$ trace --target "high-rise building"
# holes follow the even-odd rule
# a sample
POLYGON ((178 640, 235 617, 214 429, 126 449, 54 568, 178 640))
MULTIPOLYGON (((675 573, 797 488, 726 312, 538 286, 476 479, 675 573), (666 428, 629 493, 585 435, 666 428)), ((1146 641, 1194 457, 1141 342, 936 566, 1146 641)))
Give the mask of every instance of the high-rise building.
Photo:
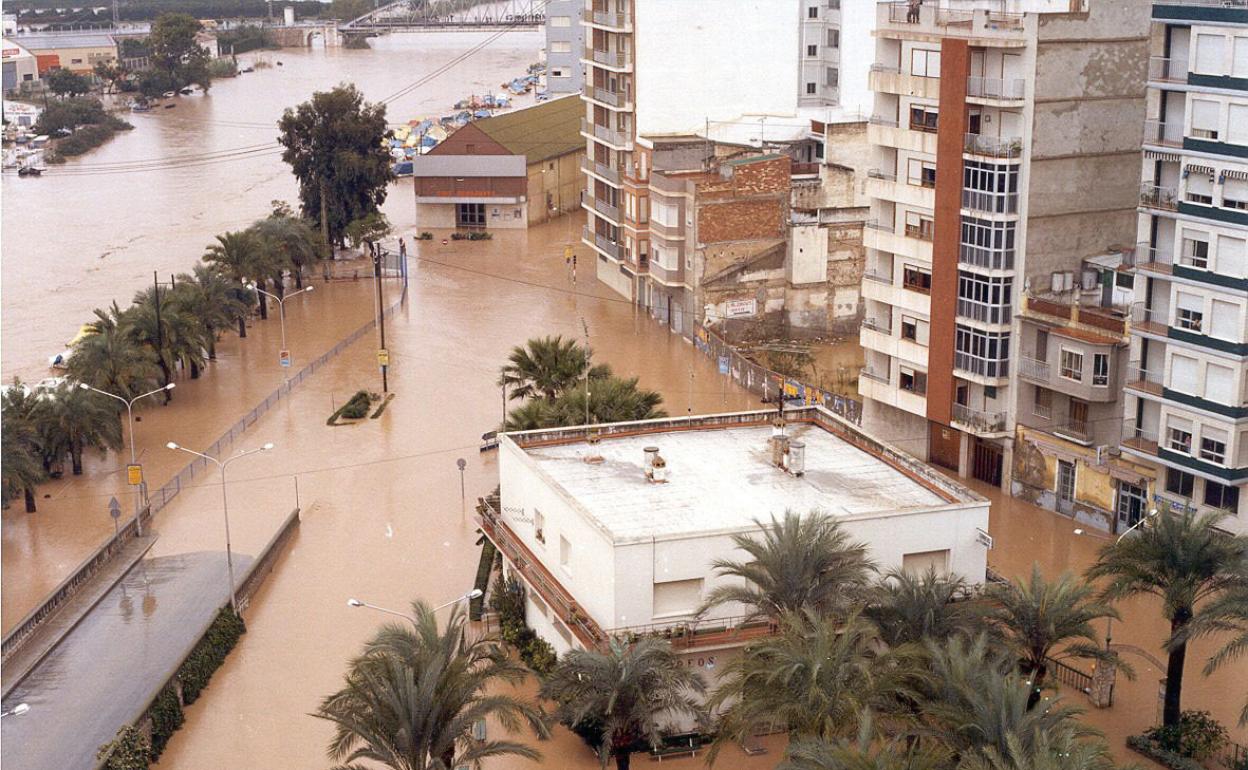
POLYGON ((618 293, 641 304, 648 304, 647 276, 651 255, 649 193, 650 171, 655 168, 656 144, 702 139, 709 145, 769 148, 798 144, 815 159, 811 120, 835 124, 847 113, 863 113, 867 106, 866 73, 870 59, 870 28, 875 16, 869 0, 588 0, 584 9, 586 81, 583 92, 586 108, 585 136, 587 143, 585 208, 589 214, 582 240, 594 250, 596 276, 618 293))
POLYGON ((585 9, 585 0, 549 0, 545 8, 546 19, 545 26, 546 42, 545 46, 546 62, 545 74, 547 89, 552 96, 581 92, 585 81, 585 67, 581 61, 584 49, 585 28, 582 22, 585 9))
POLYGON ((1134 266, 1130 372, 1127 380, 1122 451, 1157 467, 1157 487, 1125 490, 1139 501, 1134 516, 1149 506, 1164 510, 1211 509, 1226 511, 1225 528, 1248 533, 1248 504, 1241 493, 1248 478, 1248 194, 1248 8, 1243 4, 1193 0, 1158 0, 1152 4, 1138 237, 1134 266))
POLYGON ((1054 336, 1088 344, 1087 381, 1068 389, 1058 381, 1020 379, 1024 294, 1073 306, 1087 303, 1101 274, 1114 275, 1114 264, 1135 240, 1138 151, 1133 149, 1144 112, 1143 77, 1147 47, 1147 0, 1033 0, 950 2, 879 2, 870 79, 875 108, 867 130, 874 168, 867 181, 872 220, 864 234, 868 257, 863 280, 865 367, 859 381, 867 429, 938 465, 1010 489, 1020 412, 1039 398, 1064 417, 1049 429, 1095 417, 1076 402, 1086 383, 1088 401, 1112 401, 1111 377, 1093 379, 1095 356, 1121 349, 1123 331, 1090 334, 1087 323, 1031 319, 1054 327, 1054 336))

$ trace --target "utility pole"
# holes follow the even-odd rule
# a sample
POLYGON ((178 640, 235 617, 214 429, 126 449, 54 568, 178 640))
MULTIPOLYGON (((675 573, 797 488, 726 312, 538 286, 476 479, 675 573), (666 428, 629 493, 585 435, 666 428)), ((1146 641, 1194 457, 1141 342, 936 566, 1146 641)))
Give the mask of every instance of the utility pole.
MULTIPOLYGON (((160 302, 158 272, 154 269, 153 273, 154 289, 154 300, 157 340, 157 355, 163 359, 163 329, 160 314, 160 302)), ((166 393, 166 405, 169 400, 169 395, 166 393)))
POLYGON ((370 245, 374 252, 376 293, 379 335, 379 361, 381 370, 383 394, 388 393, 388 352, 386 347, 384 317, 385 311, 383 304, 381 276, 381 253, 380 246, 370 245))
POLYGON ((589 384, 590 374, 590 359, 589 334, 587 324, 582 315, 581 321, 584 332, 585 340, 584 352, 585 360, 585 422, 586 426, 590 426, 590 388, 589 384))

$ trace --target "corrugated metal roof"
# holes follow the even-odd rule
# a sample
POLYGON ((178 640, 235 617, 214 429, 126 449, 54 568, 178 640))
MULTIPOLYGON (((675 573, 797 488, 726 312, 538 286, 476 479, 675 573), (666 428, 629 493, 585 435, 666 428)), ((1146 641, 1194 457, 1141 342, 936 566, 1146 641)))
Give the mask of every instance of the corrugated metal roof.
POLYGON ((530 107, 476 121, 472 124, 513 153, 525 156, 529 165, 584 149, 586 142, 580 134, 580 121, 585 115, 584 105, 578 95, 569 95, 530 107))
POLYGON ((58 33, 56 34, 37 34, 17 36, 10 38, 29 50, 42 50, 84 48, 117 47, 115 40, 110 34, 98 33, 58 33))

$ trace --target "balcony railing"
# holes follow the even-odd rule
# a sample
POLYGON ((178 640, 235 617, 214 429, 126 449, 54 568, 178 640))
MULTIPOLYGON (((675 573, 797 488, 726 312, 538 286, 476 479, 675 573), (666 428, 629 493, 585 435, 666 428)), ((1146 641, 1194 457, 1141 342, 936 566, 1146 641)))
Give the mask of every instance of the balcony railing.
POLYGON ((962 207, 972 210, 997 214, 1017 214, 1018 196, 1017 192, 1005 192, 999 193, 974 190, 963 188, 962 207))
POLYGON ((597 25, 623 31, 629 28, 629 18, 627 14, 594 10, 592 13, 592 22, 597 25))
POLYGON ((873 72, 888 74, 900 74, 901 71, 899 67, 880 63, 874 63, 870 65, 870 71, 873 72))
POLYGON ((897 177, 896 175, 877 168, 872 168, 867 171, 867 175, 869 178, 892 182, 896 181, 897 177))
POLYGON ((1135 390, 1146 392, 1155 395, 1161 395, 1164 388, 1164 382, 1163 373, 1159 371, 1152 371, 1141 368, 1139 361, 1133 361, 1128 365, 1125 387, 1135 390))
POLYGON ((820 164, 817 162, 796 162, 791 163, 790 176, 818 176, 820 164))
POLYGON ((1149 62, 1148 76, 1149 80, 1170 82, 1186 82, 1188 77, 1187 59, 1174 59, 1159 57, 1150 57, 1149 62))
POLYGON ((967 95, 971 97, 987 98, 1001 100, 1020 100, 1025 97, 1026 87, 1026 80, 1019 78, 1010 78, 1006 79, 969 76, 967 82, 967 95))
POLYGON ((971 428, 973 432, 986 433, 994 433, 1004 431, 1006 423, 1006 416, 1004 412, 988 412, 975 409, 956 403, 952 405, 952 416, 953 420, 971 428))
POLYGON ((896 228, 892 221, 870 220, 865 223, 865 227, 868 229, 890 233, 894 233, 896 228))
POLYGON ((889 285, 893 284, 893 278, 890 272, 886 272, 881 268, 875 268, 869 267, 864 270, 863 275, 864 279, 889 285))
POLYGON ((1183 147, 1183 126, 1181 122, 1169 123, 1156 120, 1145 120, 1144 143, 1173 147, 1183 147))
POLYGON ((740 644, 776 633, 780 625, 773 620, 735 616, 730 618, 679 620, 637 626, 617 627, 605 631, 611 636, 632 643, 644 638, 658 638, 666 640, 675 648, 688 649, 729 644, 740 644))
POLYGON ((880 319, 868 317, 862 321, 862 327, 887 335, 891 335, 891 319, 880 319))
POLYGON ((1003 378, 1008 377, 1008 360, 987 359, 960 351, 955 351, 954 368, 971 374, 987 378, 1003 378))
POLYGON ((1158 435, 1156 429, 1146 429, 1139 425, 1135 419, 1130 419, 1123 422, 1123 432, 1122 445, 1155 456, 1158 452, 1158 435))
POLYGON ((1167 314, 1157 309, 1149 308, 1139 305, 1131 307, 1131 322, 1133 329, 1159 335, 1166 335, 1169 322, 1167 314))
POLYGON ((582 167, 584 171, 592 173, 609 181, 615 184, 619 184, 620 180, 620 172, 605 164, 599 163, 586 158, 583 162, 582 167))
POLYGON ((583 229, 583 240, 594 245, 609 256, 617 260, 624 260, 624 247, 620 244, 607 236, 597 233, 586 226, 583 229))
POLYGON ((996 250, 963 243, 960 247, 959 260, 963 263, 982 268, 996 270, 1012 270, 1014 266, 1014 249, 996 250))
POLYGON ((868 379, 886 384, 890 382, 887 372, 881 372, 870 366, 865 366, 860 371, 860 377, 864 377, 868 379))
POLYGON ((618 223, 620 218, 620 211, 618 207, 600 198, 593 198, 593 206, 596 211, 614 223, 618 223))
POLYGON ((983 323, 1000 325, 1009 323, 1011 318, 1011 311, 1009 305, 999 305, 975 301, 959 297, 957 301, 957 313, 959 317, 972 319, 983 323))
POLYGON ((1022 151, 1022 139, 1018 137, 995 137, 978 134, 966 133, 964 137, 964 151, 969 154, 998 158, 1016 158, 1020 156, 1022 151))
POLYGON ((1078 443, 1091 444, 1090 421, 1084 420, 1082 421, 1070 421, 1048 428, 1051 432, 1060 436, 1071 439, 1078 443))
POLYGON ((1050 380, 1051 368, 1048 362, 1025 356, 1022 356, 1019 362, 1019 375, 1033 380, 1047 382, 1050 380))
POLYGON ((1178 197, 1177 190, 1170 187, 1165 187, 1144 183, 1140 189, 1140 205, 1143 207, 1171 211, 1177 211, 1178 197))
POLYGON ((606 51, 590 48, 586 48, 586 58, 603 65, 620 68, 626 67, 631 64, 631 54, 627 51, 606 51))
POLYGON ((872 115, 869 120, 870 124, 893 128, 898 128, 900 124, 898 120, 894 118, 889 118, 879 115, 872 115))
POLYGON ((583 93, 586 98, 601 102, 617 108, 628 109, 631 105, 631 98, 629 94, 625 92, 616 92, 593 86, 586 84, 583 88, 583 93))
POLYGON ((609 127, 589 122, 586 118, 581 118, 581 131, 609 144, 620 146, 627 145, 631 140, 631 132, 626 130, 616 130, 609 127))
POLYGON ((1136 269, 1168 276, 1172 274, 1173 255, 1163 253, 1146 242, 1137 245, 1131 255, 1129 265, 1136 269))

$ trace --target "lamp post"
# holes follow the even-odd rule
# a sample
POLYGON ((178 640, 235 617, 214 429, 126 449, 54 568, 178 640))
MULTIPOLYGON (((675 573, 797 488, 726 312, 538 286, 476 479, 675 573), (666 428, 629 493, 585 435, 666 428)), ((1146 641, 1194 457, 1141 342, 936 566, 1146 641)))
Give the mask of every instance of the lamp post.
MULTIPOLYGON (((138 401, 143 398, 174 389, 176 384, 171 382, 163 387, 140 395, 128 400, 121 396, 91 386, 85 383, 78 383, 81 389, 95 392, 109 397, 121 402, 126 406, 128 416, 130 459, 130 466, 137 466, 133 414, 133 405, 138 401)), ((141 479, 139 484, 134 484, 135 490, 135 513, 136 535, 142 537, 141 504, 141 479)))
MULTIPOLYGON (((1148 511, 1146 515, 1118 536, 1115 541, 1115 545, 1119 544, 1130 533, 1143 525, 1158 514, 1158 509, 1155 508, 1148 511)), ((1106 645, 1106 650, 1110 648, 1112 637, 1112 617, 1107 617, 1106 645)), ((1073 531, 1077 535, 1083 535, 1085 531, 1081 528, 1078 528, 1073 531)))
POLYGON ((226 490, 226 469, 228 465, 236 460, 273 449, 273 443, 267 443, 258 449, 244 450, 222 461, 210 456, 179 445, 174 442, 169 442, 165 445, 172 450, 180 450, 210 461, 214 463, 220 468, 221 476, 223 507, 225 528, 230 601, 233 611, 237 614, 238 610, 232 559, 232 550, 229 526, 228 509, 228 498, 226 490))
POLYGON ((29 712, 31 708, 27 703, 20 703, 9 710, 0 712, 0 718, 11 716, 21 716, 29 712))
MULTIPOLYGON (((396 616, 418 625, 417 619, 404 613, 368 603, 354 598, 350 598, 346 601, 348 606, 356 608, 367 608, 379 612, 396 616)), ((462 601, 475 599, 481 597, 483 593, 482 589, 475 588, 465 594, 435 607, 429 611, 433 613, 462 601)))
POLYGON ((253 281, 246 287, 274 300, 279 306, 279 315, 281 331, 281 351, 279 355, 279 362, 285 368, 289 368, 289 360, 281 358, 281 353, 288 353, 287 349, 286 334, 284 319, 284 302, 296 295, 313 291, 314 286, 310 285, 297 291, 289 293, 284 296, 279 296, 260 288, 257 283, 253 281))

